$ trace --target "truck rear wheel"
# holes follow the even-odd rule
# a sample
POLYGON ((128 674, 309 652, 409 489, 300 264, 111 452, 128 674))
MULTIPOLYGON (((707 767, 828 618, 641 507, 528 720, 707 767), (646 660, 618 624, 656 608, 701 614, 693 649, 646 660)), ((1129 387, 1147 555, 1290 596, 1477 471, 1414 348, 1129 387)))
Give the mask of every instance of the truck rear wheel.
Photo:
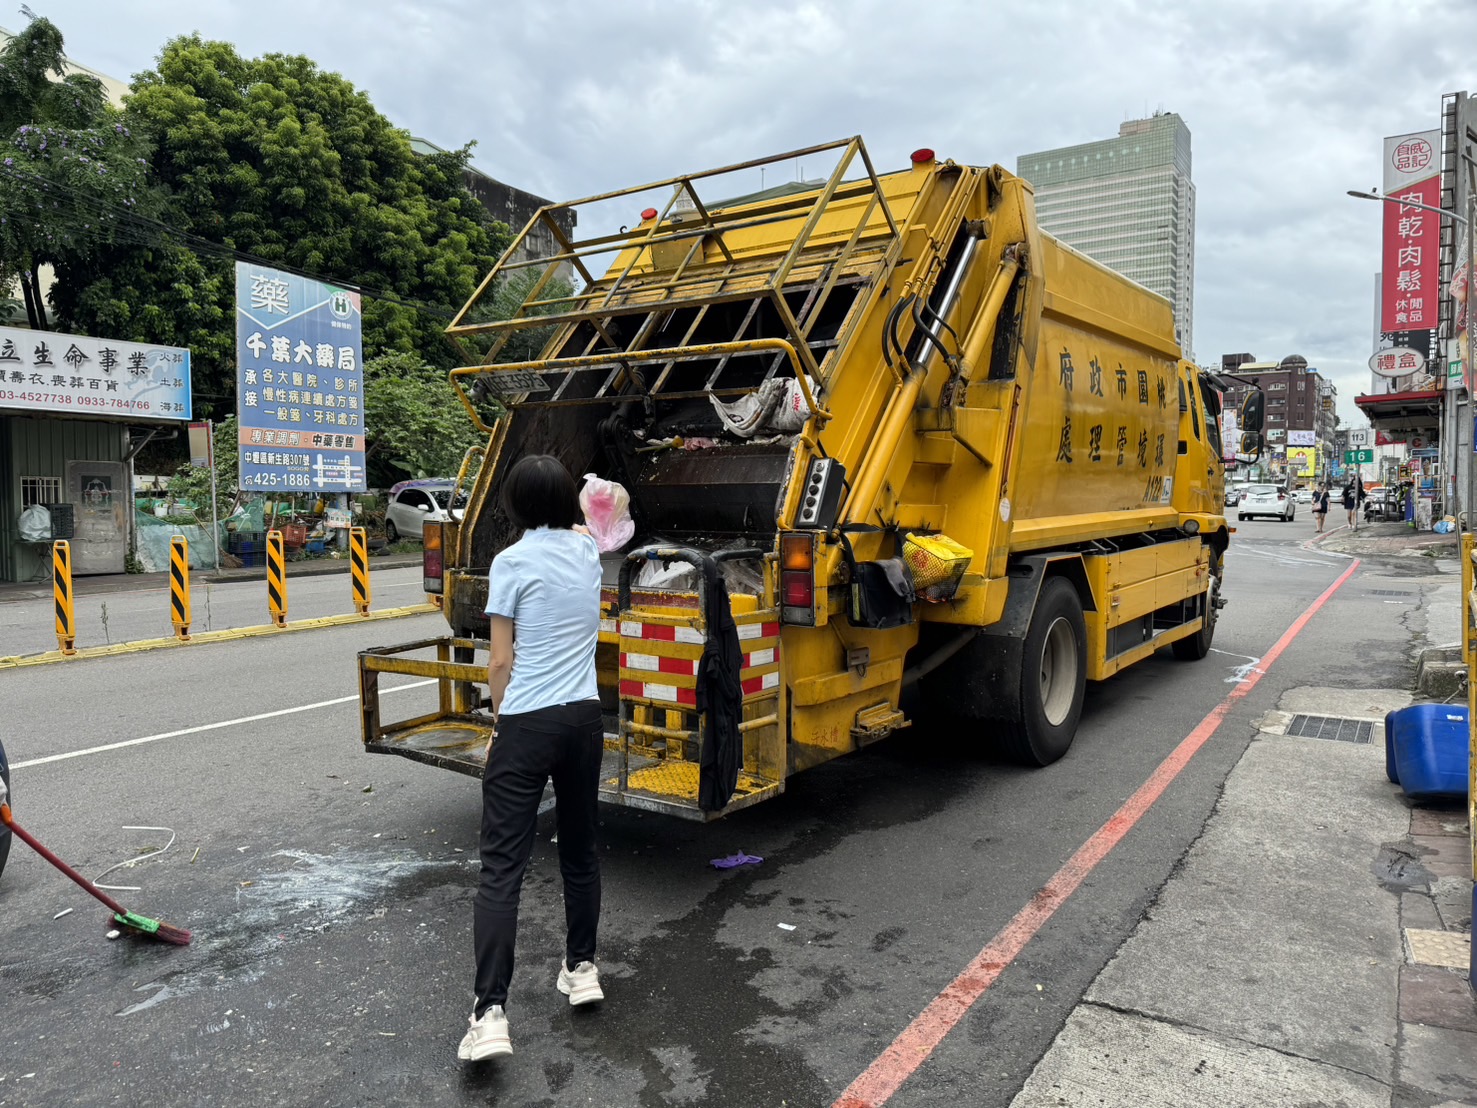
POLYGON ((1086 633, 1081 601, 1074 586, 1064 578, 1056 577, 1043 582, 1024 642, 1020 675, 1019 718, 1003 722, 1002 749, 1011 759, 1030 765, 1045 766, 1061 758, 1071 746, 1080 718, 1085 691, 1086 633))
POLYGON ((1219 553, 1213 550, 1209 554, 1210 579, 1208 587, 1203 596, 1204 612, 1201 629, 1193 636, 1175 641, 1170 645, 1176 659, 1191 661, 1203 659, 1210 652, 1218 615, 1219 594, 1222 576, 1222 561, 1219 553))

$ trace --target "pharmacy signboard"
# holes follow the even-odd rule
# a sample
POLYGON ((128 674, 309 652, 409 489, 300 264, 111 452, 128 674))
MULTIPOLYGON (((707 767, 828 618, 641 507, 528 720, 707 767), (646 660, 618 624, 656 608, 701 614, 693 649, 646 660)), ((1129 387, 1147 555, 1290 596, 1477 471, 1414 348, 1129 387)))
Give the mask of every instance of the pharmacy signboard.
POLYGON ((276 269, 240 262, 236 266, 240 487, 259 491, 328 493, 365 492, 365 435, 362 368, 362 314, 359 294, 276 269))

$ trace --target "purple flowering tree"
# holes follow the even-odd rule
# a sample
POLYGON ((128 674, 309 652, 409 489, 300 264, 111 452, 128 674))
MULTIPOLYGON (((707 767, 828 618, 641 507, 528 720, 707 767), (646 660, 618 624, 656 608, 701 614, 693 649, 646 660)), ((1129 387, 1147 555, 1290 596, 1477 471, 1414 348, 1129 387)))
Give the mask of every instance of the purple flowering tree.
POLYGON ((61 32, 46 19, 35 19, 0 51, 0 289, 18 288, 31 327, 46 330, 52 318, 41 273, 43 267, 76 267, 97 256, 102 248, 136 233, 127 214, 156 209, 148 183, 147 147, 125 125, 122 112, 110 105, 97 78, 68 71, 61 32))

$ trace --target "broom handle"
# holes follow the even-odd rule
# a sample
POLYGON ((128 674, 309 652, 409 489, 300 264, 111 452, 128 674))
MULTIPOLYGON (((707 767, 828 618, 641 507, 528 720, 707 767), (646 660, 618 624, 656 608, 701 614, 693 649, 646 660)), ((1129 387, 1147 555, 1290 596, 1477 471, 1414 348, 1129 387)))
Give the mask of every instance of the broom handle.
POLYGON ((115 901, 74 870, 32 836, 13 820, 11 810, 7 804, 0 803, 0 820, 47 861, 68 877, 85 891, 107 906, 117 915, 128 915, 127 911, 115 901))

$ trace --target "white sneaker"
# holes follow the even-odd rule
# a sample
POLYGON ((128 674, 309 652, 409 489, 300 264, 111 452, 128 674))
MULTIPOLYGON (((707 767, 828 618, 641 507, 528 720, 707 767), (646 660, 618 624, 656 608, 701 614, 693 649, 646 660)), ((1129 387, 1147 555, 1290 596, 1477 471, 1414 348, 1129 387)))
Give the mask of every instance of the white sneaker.
POLYGON ((571 971, 561 960, 560 972, 556 984, 559 991, 569 997, 569 1001, 572 1006, 579 1006, 603 1001, 604 994, 599 981, 597 968, 592 962, 582 961, 571 971))
POLYGON ((501 1005, 492 1005, 480 1019, 469 1018, 469 1029, 459 1044, 458 1058, 465 1061, 480 1061, 491 1057, 511 1055, 512 1051, 509 1033, 509 1024, 501 1005))

